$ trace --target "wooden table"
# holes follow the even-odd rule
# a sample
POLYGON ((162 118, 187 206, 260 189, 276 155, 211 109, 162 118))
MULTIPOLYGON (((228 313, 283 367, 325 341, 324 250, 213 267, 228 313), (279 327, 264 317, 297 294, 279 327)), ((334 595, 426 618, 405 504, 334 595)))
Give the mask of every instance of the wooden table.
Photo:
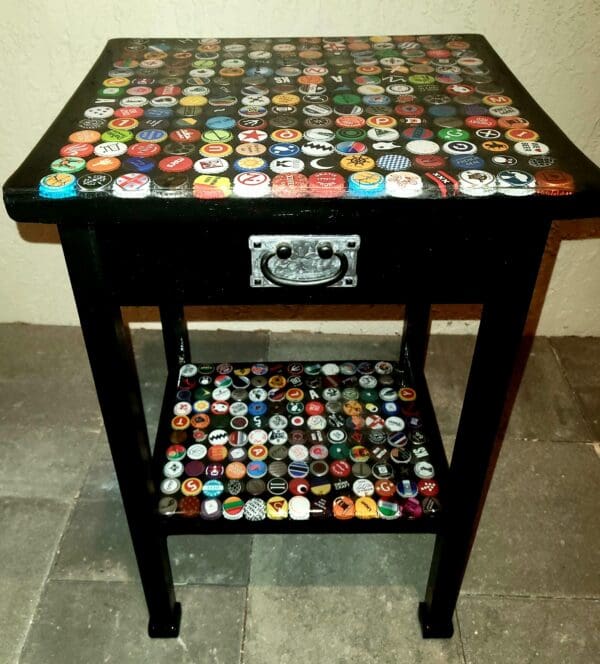
POLYGON ((451 637, 453 614, 499 444, 498 429, 551 220, 598 216, 599 173, 534 102, 482 36, 435 35, 429 36, 262 39, 112 39, 52 126, 3 189, 5 205, 14 220, 58 225, 149 611, 151 637, 176 637, 182 609, 175 599, 166 537, 184 533, 429 532, 437 534, 428 587, 419 612, 424 637, 451 637), (334 356, 333 363, 241 364, 227 356, 219 367, 194 366, 189 350, 184 305, 407 303, 401 356, 367 364, 334 356), (451 462, 446 459, 423 371, 432 303, 482 303, 481 322, 451 462), (163 408, 155 448, 150 447, 132 350, 120 312, 125 305, 159 305, 168 367, 163 408))

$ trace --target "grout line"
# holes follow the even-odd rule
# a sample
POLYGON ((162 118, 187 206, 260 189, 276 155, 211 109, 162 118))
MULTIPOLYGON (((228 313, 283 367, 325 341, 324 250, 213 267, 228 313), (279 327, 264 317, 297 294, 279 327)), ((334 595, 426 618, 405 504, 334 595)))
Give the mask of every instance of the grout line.
POLYGON ((246 588, 246 594, 242 630, 241 648, 240 657, 240 664, 243 664, 245 657, 245 650, 247 630, 247 621, 249 609, 249 602, 250 600, 249 593, 252 575, 252 567, 254 552, 254 546, 256 535, 251 535, 251 543, 249 559, 248 576, 248 582, 246 588))
POLYGON ((248 610, 249 598, 249 587, 246 585, 244 612, 242 626, 241 640, 240 647, 240 653, 239 664, 244 664, 246 633, 246 627, 248 610))
POLYGON ((244 611, 242 625, 240 649, 240 655, 239 664, 244 664, 245 647, 247 627, 247 621, 249 605, 249 592, 252 563, 254 544, 254 534, 251 537, 251 544, 249 560, 249 567, 248 569, 249 573, 248 582, 245 589, 246 590, 245 594, 244 611))
MULTIPOLYGON (((51 582, 59 584, 69 583, 80 584, 93 584, 134 585, 142 589, 141 581, 135 578, 127 579, 112 579, 74 578, 61 578, 53 577, 51 582)), ((193 588, 206 588, 210 589, 219 588, 224 590, 245 588, 247 586, 233 586, 225 583, 209 584, 199 584, 177 583, 173 585, 176 589, 193 588)), ((144 602, 143 598, 141 601, 144 602)))
POLYGON ((25 633, 20 647, 18 651, 18 661, 20 661, 34 623, 39 611, 42 598, 49 582, 52 571, 54 567, 66 534, 72 522, 74 513, 82 492, 83 488, 91 470, 93 455, 93 449, 101 445, 100 439, 103 426, 96 436, 95 444, 91 446, 92 449, 89 454, 90 459, 87 470, 79 485, 76 493, 71 502, 71 507, 69 511, 63 528, 40 587, 40 590, 35 601, 35 607, 25 633))
POLYGON ((17 500, 21 501, 25 500, 29 503, 33 503, 37 501, 47 503, 55 503, 61 505, 70 505, 72 500, 75 500, 75 496, 73 499, 66 499, 48 495, 32 495, 30 494, 26 496, 18 493, 0 493, 0 500, 8 499, 9 500, 17 500))
POLYGON ((467 661, 465 648, 459 616, 458 607, 455 610, 455 616, 458 634, 461 650, 463 662, 465 664, 467 664, 467 661))
POLYGON ((18 660, 20 662, 27 643, 34 623, 38 615, 40 608, 42 598, 49 582, 51 573, 56 561, 61 548, 62 543, 66 533, 72 521, 73 516, 79 497, 79 493, 73 498, 71 508, 67 516, 64 527, 59 538, 50 562, 47 569, 40 587, 39 593, 35 599, 35 606, 18 652, 18 660))
POLYGON ((563 377, 571 392, 578 411, 581 418, 589 432, 590 437, 590 441, 594 440, 594 430, 587 416, 582 402, 577 391, 572 384, 570 380, 567 372, 560 357, 558 350, 552 343, 552 337, 548 337, 548 342, 563 377))
POLYGON ((545 601, 559 600, 563 601, 568 600, 591 602, 600 602, 600 596, 581 596, 559 595, 538 595, 523 593, 480 593, 462 592, 461 590, 461 597, 473 598, 504 599, 527 600, 547 600, 545 601))
POLYGON ((270 361, 271 360, 270 356, 271 350, 272 332, 271 329, 268 329, 267 332, 266 354, 266 361, 270 361))
POLYGON ((592 445, 597 444, 590 440, 564 440, 548 438, 525 438, 514 436, 506 436, 504 440, 509 440, 519 442, 535 445, 536 444, 547 444, 574 445, 592 445))
MULTIPOLYGON (((600 602, 600 595, 596 596, 592 595, 588 596, 566 595, 542 595, 522 593, 494 593, 461 591, 460 596, 467 598, 515 599, 520 600, 571 600, 591 602, 600 602)), ((77 578, 71 577, 67 578, 57 577, 53 577, 52 581, 63 583, 91 583, 114 584, 140 584, 135 578, 130 579, 88 578, 77 578)), ((192 588, 212 588, 235 589, 248 588, 250 584, 244 585, 236 585, 224 583, 175 583, 174 586, 178 589, 191 587, 192 588)))

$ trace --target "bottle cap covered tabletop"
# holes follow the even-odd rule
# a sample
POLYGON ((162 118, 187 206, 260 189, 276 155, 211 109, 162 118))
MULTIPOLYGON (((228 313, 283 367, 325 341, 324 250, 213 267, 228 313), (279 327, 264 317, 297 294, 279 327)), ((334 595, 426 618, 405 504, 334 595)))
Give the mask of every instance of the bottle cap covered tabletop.
POLYGON ((475 203, 512 210, 551 210, 556 218, 597 214, 598 170, 564 135, 533 100, 481 35, 391 35, 366 37, 142 39, 117 39, 109 41, 101 56, 47 133, 3 189, 10 216, 20 221, 54 221, 76 216, 147 219, 157 217, 166 206, 181 218, 200 219, 204 215, 241 211, 252 205, 258 210, 282 210, 377 205, 392 210, 410 204, 416 209, 445 211, 471 208, 475 203))

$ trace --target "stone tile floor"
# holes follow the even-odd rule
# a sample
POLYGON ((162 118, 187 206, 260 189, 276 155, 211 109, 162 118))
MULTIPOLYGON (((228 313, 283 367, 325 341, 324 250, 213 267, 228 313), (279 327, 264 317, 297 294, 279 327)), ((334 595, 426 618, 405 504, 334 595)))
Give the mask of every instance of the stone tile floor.
MULTIPOLYGON (((0 335, 0 663, 162 663, 285 664, 302 660, 322 664, 410 662, 477 664, 540 662, 544 664, 600 662, 600 575, 598 571, 600 528, 596 491, 600 486, 600 459, 593 445, 600 435, 600 339, 540 338, 535 342, 485 508, 455 617, 456 634, 450 641, 424 641, 420 638, 415 608, 425 589, 433 536, 180 537, 169 542, 178 594, 184 609, 181 637, 172 641, 150 640, 146 635, 147 616, 79 328, 2 325, 0 335)), ((330 356, 393 359, 399 347, 399 337, 340 337, 320 335, 215 332, 193 334, 194 359, 324 359, 330 356)), ((456 425, 473 344, 472 337, 433 336, 426 368, 442 432, 450 442, 456 425)), ((164 366, 159 332, 135 331, 134 340, 150 429, 160 406, 164 366)))

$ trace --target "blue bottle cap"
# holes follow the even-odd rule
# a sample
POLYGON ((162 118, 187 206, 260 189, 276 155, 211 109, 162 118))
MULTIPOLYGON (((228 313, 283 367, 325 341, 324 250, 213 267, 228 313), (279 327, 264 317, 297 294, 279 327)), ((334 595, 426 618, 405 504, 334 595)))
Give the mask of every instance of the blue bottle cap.
POLYGON ((348 193, 353 196, 364 197, 373 197, 384 194, 385 189, 385 182, 384 178, 381 174, 371 171, 361 171, 352 174, 348 179, 348 193))
POLYGON ((210 129, 217 129, 228 130, 232 129, 236 126, 236 122, 233 118, 225 116, 216 116, 211 118, 207 119, 205 125, 210 129))
POLYGON ((251 402, 248 407, 248 411, 250 415, 255 416, 261 416, 267 412, 267 404, 263 401, 258 401, 254 402, 251 402))
POLYGON ((376 163, 378 168, 391 172, 396 171, 400 171, 408 169, 411 167, 411 160, 407 157, 403 155, 393 154, 385 154, 378 158, 376 163))
POLYGON ((144 110, 144 117, 149 118, 163 119, 170 118, 173 114, 173 109, 169 108, 152 107, 144 110))
POLYGON ((69 173, 56 173, 45 176, 41 179, 38 190, 39 196, 45 198, 58 199, 72 197, 77 195, 76 186, 76 180, 75 176, 69 173))
POLYGON ((146 142, 161 142, 167 139, 168 133, 161 129, 144 129, 137 133, 136 137, 137 141, 146 142))
POLYGON ((478 170, 483 169, 485 165, 485 161, 483 158, 476 155, 453 155, 450 159, 452 167, 458 170, 463 170, 474 169, 478 170))
POLYGON ((262 461, 252 461, 247 464, 247 475, 251 478, 260 478, 266 475, 268 468, 266 463, 262 461))
POLYGON ((156 164, 154 160, 137 157, 131 157, 125 160, 125 165, 135 171, 143 173, 146 173, 150 171, 155 168, 156 164))
POLYGON ((381 404, 382 412, 385 416, 395 415, 399 413, 399 405, 395 402, 384 402, 381 404))
POLYGON ((276 157, 292 157, 296 155, 300 152, 300 148, 297 144, 279 143, 275 143, 269 147, 270 154, 276 157))

